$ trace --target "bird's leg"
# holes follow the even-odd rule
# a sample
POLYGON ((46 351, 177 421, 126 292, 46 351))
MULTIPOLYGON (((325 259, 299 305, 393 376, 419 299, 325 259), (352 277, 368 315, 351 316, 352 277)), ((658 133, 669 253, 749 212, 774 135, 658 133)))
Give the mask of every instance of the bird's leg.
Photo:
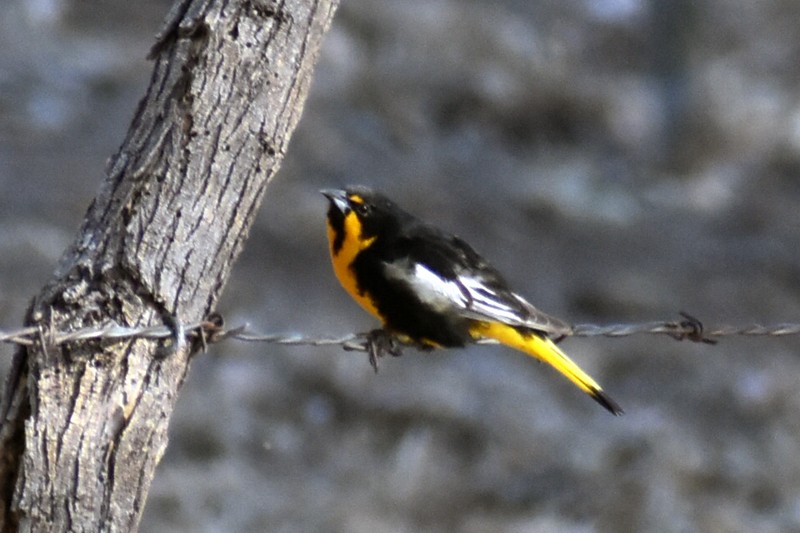
POLYGON ((366 337, 366 347, 368 354, 369 361, 375 372, 378 373, 378 358, 382 356, 386 353, 396 357, 402 355, 401 347, 396 338, 391 333, 384 329, 380 328, 369 332, 366 337))

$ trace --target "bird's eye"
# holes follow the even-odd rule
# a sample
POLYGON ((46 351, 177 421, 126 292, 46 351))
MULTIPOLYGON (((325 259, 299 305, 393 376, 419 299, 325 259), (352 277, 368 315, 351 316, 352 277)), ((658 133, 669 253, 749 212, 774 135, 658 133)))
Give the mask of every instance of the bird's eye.
POLYGON ((370 206, 368 204, 362 203, 354 206, 354 209, 356 213, 360 216, 366 216, 370 214, 371 210, 370 206))

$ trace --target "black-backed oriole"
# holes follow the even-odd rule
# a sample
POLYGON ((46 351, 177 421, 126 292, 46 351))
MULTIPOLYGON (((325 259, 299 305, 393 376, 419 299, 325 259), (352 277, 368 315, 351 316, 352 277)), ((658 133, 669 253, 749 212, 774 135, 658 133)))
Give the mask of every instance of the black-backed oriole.
POLYGON ((540 311, 510 289, 501 275, 463 240, 417 219, 384 196, 365 187, 358 186, 342 190, 322 190, 330 202, 327 218, 330 251, 335 274, 344 288, 362 307, 382 321, 384 329, 402 339, 426 347, 457 347, 482 339, 492 339, 548 363, 613 414, 621 414, 622 410, 594 380, 557 347, 550 337, 559 337, 572 330, 569 325, 540 311))

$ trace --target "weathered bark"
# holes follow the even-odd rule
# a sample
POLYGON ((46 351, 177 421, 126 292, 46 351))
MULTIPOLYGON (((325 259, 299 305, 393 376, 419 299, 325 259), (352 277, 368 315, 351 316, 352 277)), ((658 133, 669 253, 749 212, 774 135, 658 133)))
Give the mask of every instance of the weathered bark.
MULTIPOLYGON (((77 239, 63 257, 53 278, 33 301, 26 323, 66 331, 111 322, 130 326, 199 321, 213 309, 248 232, 265 189, 277 169, 302 110, 320 43, 336 8, 338 0, 288 0, 276 2, 249 0, 183 0, 175 6, 154 50, 155 65, 149 90, 140 104, 122 147, 109 164, 106 181, 89 209, 77 239)), ((3 531, 135 531, 155 469, 166 447, 168 422, 189 363, 192 346, 147 340, 95 341, 20 350, 7 385, 0 436, 0 517, 3 531)))

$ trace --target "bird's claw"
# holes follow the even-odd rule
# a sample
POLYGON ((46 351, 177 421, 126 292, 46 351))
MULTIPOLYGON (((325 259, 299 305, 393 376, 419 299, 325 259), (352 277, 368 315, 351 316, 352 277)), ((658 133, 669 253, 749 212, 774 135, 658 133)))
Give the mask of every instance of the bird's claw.
POLYGON ((395 357, 402 355, 402 349, 398 340, 390 333, 384 329, 379 328, 371 331, 366 335, 365 348, 368 354, 370 364, 376 373, 378 372, 378 358, 383 356, 386 353, 395 357))

